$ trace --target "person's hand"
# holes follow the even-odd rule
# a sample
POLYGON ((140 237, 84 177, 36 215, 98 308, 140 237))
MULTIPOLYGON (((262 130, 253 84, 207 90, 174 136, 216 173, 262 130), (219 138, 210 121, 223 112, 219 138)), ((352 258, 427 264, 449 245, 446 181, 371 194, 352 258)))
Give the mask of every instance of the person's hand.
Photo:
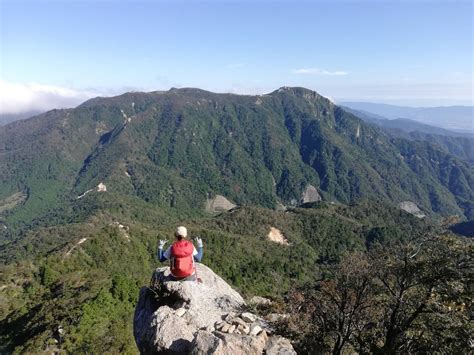
POLYGON ((203 247, 203 243, 201 238, 197 237, 195 237, 195 240, 199 248, 202 248, 203 247))
POLYGON ((159 243, 159 249, 163 249, 164 246, 167 242, 167 240, 161 240, 160 238, 159 243))

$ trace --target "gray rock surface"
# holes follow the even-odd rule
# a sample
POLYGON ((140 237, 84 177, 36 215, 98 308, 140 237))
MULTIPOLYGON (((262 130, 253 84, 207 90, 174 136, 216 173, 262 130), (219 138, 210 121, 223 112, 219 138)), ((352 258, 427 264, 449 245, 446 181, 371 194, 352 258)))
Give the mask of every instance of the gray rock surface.
POLYGON ((322 199, 316 188, 312 185, 308 185, 301 195, 301 199, 300 201, 302 204, 305 203, 321 201, 322 199))
POLYGON ((245 313, 242 313, 241 317, 244 321, 249 322, 251 323, 256 321, 257 319, 257 317, 251 313, 247 312, 243 312, 245 313))
POLYGON ((245 306, 245 302, 240 295, 210 269, 202 264, 197 264, 197 273, 202 282, 191 281, 179 282, 169 280, 169 268, 158 268, 153 275, 151 287, 142 287, 134 318, 134 335, 138 348, 142 354, 156 354, 160 353, 173 354, 268 354, 269 349, 274 354, 293 354, 294 350, 289 341, 284 338, 286 342, 267 335, 265 321, 252 313, 241 311, 245 306))
POLYGON ((192 347, 191 354, 201 355, 208 354, 222 355, 237 354, 263 354, 265 350, 268 339, 267 335, 263 333, 257 337, 233 334, 225 334, 219 333, 213 334, 202 331, 199 331, 196 336, 191 346, 192 347))
POLYGON ((269 339, 266 346, 266 355, 295 355, 297 354, 292 347, 291 344, 288 339, 285 338, 280 336, 274 336, 270 338, 269 339))
POLYGON ((154 345, 160 349, 168 349, 176 353, 182 353, 188 351, 190 343, 194 338, 193 329, 188 326, 186 321, 175 314, 174 310, 167 306, 163 306, 152 321, 152 325, 155 330, 155 334, 156 336, 154 345))
POLYGON ((191 345, 191 349, 190 353, 195 355, 214 354, 219 354, 223 352, 223 345, 221 339, 217 337, 213 334, 209 332, 203 330, 199 330, 196 335, 191 345))
POLYGON ((258 335, 262 330, 262 328, 258 325, 257 324, 253 324, 250 330, 250 334, 253 335, 258 335))
POLYGON ((207 199, 205 206, 205 210, 212 213, 219 212, 224 212, 232 209, 236 207, 237 206, 228 200, 228 199, 221 195, 216 195, 215 198, 211 199, 207 199))
POLYGON ((416 204, 410 201, 404 201, 399 204, 399 208, 413 215, 418 218, 423 218, 426 216, 419 208, 416 204))

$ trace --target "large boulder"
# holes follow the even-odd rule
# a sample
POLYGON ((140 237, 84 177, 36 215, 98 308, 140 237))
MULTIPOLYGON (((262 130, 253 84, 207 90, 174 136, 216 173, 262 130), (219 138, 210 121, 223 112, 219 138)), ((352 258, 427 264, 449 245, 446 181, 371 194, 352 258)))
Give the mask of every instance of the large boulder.
POLYGON ((423 218, 426 216, 419 208, 414 202, 408 201, 404 201, 399 203, 399 207, 400 209, 405 211, 405 212, 409 213, 418 218, 423 218))
POLYGON ((316 188, 312 185, 307 185, 306 189, 302 192, 300 202, 301 204, 315 202, 321 201, 322 199, 316 188))
POLYGON ((229 211, 237 206, 222 195, 217 195, 212 199, 210 199, 210 198, 206 200, 205 209, 206 211, 212 213, 229 211))
POLYGON ((138 303, 135 311, 134 322, 134 335, 138 348, 142 354, 157 354, 161 353, 172 354, 262 354, 270 351, 274 354, 296 354, 288 340, 284 338, 275 336, 269 336, 271 329, 263 319, 251 313, 244 312, 246 304, 241 296, 209 268, 201 264, 197 264, 197 274, 199 281, 186 281, 178 282, 169 280, 169 268, 158 268, 153 275, 151 285, 141 289, 138 303))

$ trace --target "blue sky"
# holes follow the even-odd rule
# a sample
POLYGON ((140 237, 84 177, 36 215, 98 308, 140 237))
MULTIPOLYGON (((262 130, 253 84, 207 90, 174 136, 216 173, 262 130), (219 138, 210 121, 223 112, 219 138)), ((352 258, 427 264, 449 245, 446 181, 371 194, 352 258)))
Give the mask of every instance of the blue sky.
POLYGON ((428 106, 473 103, 473 4, 469 1, 157 1, 50 1, 0 0, 0 61, 2 111, 17 111, 35 108, 35 101, 42 101, 44 105, 68 105, 97 94, 110 95, 132 90, 155 90, 189 86, 220 92, 253 93, 269 92, 281 86, 305 86, 337 101, 352 100, 428 106))

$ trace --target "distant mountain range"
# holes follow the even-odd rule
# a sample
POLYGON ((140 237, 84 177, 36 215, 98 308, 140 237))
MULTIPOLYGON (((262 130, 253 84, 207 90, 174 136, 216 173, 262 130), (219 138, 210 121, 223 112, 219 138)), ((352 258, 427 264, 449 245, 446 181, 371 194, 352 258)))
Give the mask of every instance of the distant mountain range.
POLYGON ((5 224, 26 224, 56 215, 69 208, 84 210, 84 199, 78 198, 103 182, 108 194, 131 197, 160 208, 184 210, 203 209, 206 199, 222 194, 237 205, 256 205, 274 208, 281 204, 291 206, 300 204, 309 186, 326 200, 348 203, 367 198, 381 200, 395 205, 406 200, 415 202, 423 211, 441 214, 462 214, 471 219, 474 215, 474 172, 472 166, 426 141, 422 142, 393 137, 344 110, 312 90, 284 87, 269 94, 253 96, 212 93, 197 89, 172 89, 164 92, 128 93, 116 97, 92 99, 74 109, 54 110, 27 120, 17 121, 0 128, 0 205, 6 206, 1 213, 5 224))
POLYGON ((387 119, 381 116, 364 111, 355 110, 347 107, 343 108, 366 121, 379 127, 392 137, 402 138, 411 140, 426 141, 430 142, 436 145, 441 149, 471 164, 474 164, 474 134, 453 131, 428 125, 409 119, 387 119))
POLYGON ((352 109, 378 115, 382 118, 393 119, 410 119, 430 125, 456 131, 467 133, 474 134, 474 106, 459 106, 437 107, 411 107, 399 106, 375 103, 361 102, 340 102, 340 105, 348 107, 352 109))

